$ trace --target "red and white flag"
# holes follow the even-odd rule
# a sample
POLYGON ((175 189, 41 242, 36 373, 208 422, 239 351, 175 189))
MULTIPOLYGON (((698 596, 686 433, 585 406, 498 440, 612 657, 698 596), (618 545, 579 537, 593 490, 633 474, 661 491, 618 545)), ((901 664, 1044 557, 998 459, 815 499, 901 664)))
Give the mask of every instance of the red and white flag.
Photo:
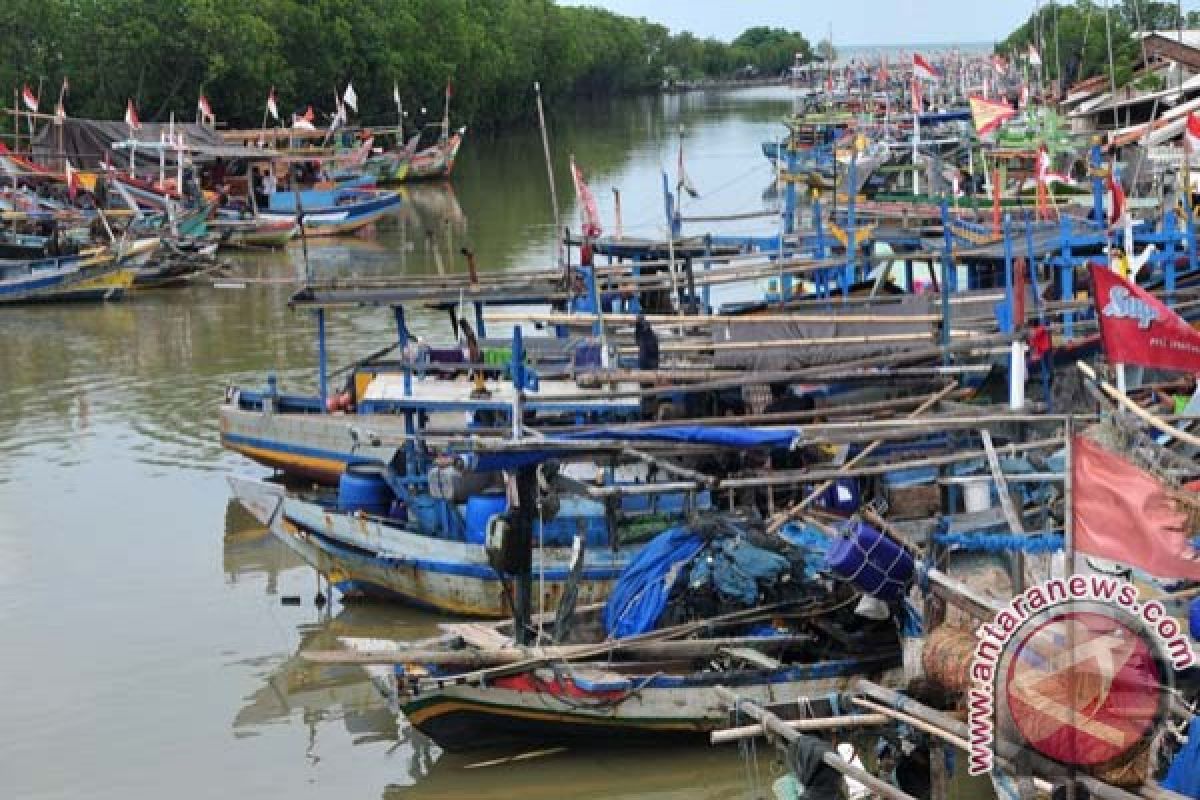
POLYGON ((979 136, 984 136, 1000 127, 1003 123, 1014 116, 1016 112, 1007 103, 991 101, 977 96, 971 96, 968 101, 976 131, 979 136))
POLYGON ((1158 478, 1086 437, 1076 436, 1072 442, 1071 463, 1073 533, 1075 548, 1082 554, 1112 560, 1135 567, 1160 578, 1200 580, 1200 561, 1190 543, 1187 515, 1180 511, 1158 478))
POLYGON ((1194 112, 1190 112, 1187 118, 1184 139, 1185 150, 1190 154, 1195 154, 1200 153, 1200 117, 1194 112))
POLYGON ((1105 354, 1111 363, 1122 363, 1200 374, 1200 333, 1154 296, 1103 265, 1093 263, 1089 265, 1095 307, 1105 354))
POLYGON ((937 69, 919 53, 913 53, 913 72, 915 76, 921 79, 935 81, 939 79, 940 75, 937 69))
POLYGON ((1001 75, 1006 74, 1008 68, 1007 61, 1000 55, 996 54, 991 57, 991 65, 994 71, 1001 75))
POLYGON ((923 107, 920 81, 914 76, 911 82, 912 106, 912 110, 914 114, 919 114, 923 112, 923 107))
POLYGON ((270 90, 266 104, 266 111, 271 117, 277 121, 279 120, 279 114, 274 89, 273 86, 270 90))
POLYGON ((65 172, 68 191, 68 196, 71 201, 75 200, 79 184, 78 173, 74 168, 69 159, 65 161, 65 172))
POLYGON ((889 80, 889 73, 886 53, 885 55, 881 55, 881 60, 879 72, 879 81, 882 85, 886 86, 889 80))
POLYGON ((131 130, 139 130, 141 126, 133 101, 130 98, 127 102, 127 106, 124 119, 125 123, 129 126, 131 130))
POLYGON ((1019 90, 1018 97, 1018 108, 1023 108, 1028 104, 1029 92, 1028 86, 1026 84, 1022 84, 1019 90))
POLYGON ((594 238, 600 235, 602 229, 595 199, 572 155, 570 162, 571 169, 576 195, 581 207, 582 219, 582 231, 585 238, 594 238))
POLYGON ((215 122, 215 117, 210 104, 206 96, 202 93, 199 97, 197 106, 202 122, 206 121, 211 124, 215 122))
POLYGON ((1028 48, 1028 61, 1031 66, 1040 67, 1042 64, 1042 59, 1039 50, 1031 43, 1028 48))
POLYGON ((57 121, 61 122, 66 119, 65 104, 65 97, 69 90, 68 78, 64 76, 62 82, 58 99, 55 108, 55 116, 57 121))
POLYGON ((28 111, 36 113, 39 107, 39 99, 33 92, 28 85, 23 85, 22 100, 28 111))
POLYGON ((1037 182, 1044 185, 1054 182, 1070 185, 1075 184, 1069 175, 1062 173, 1056 172, 1051 169, 1051 159, 1044 144, 1039 149, 1037 160, 1036 173, 1037 182))

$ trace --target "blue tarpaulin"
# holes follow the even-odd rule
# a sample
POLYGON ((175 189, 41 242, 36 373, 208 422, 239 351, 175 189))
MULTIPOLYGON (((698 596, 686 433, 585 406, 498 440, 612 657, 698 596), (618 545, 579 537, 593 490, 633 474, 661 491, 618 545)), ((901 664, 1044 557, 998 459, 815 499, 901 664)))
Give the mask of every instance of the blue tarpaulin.
POLYGON ((602 428, 562 434, 540 440, 547 447, 537 449, 479 454, 474 469, 478 471, 492 471, 533 465, 559 456, 562 452, 553 447, 554 441, 654 442, 669 442, 741 449, 756 448, 789 449, 799 440, 800 433, 797 429, 783 428, 712 427, 708 426, 681 425, 632 429, 602 428))
POLYGON ((653 630, 664 610, 670 593, 681 570, 703 547, 705 540, 685 526, 671 529, 657 536, 644 547, 625 569, 611 593, 604 610, 604 625, 607 633, 616 638, 622 638, 653 630))
POLYGON ((1164 788, 1200 800, 1200 717, 1192 717, 1188 730, 1187 741, 1172 761, 1166 776, 1160 785, 1164 788))

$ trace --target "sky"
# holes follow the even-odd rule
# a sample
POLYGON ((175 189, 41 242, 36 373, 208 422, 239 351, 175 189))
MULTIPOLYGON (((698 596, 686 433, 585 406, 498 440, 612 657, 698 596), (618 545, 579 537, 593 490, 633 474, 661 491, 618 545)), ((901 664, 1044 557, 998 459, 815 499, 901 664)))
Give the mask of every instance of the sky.
MULTIPOLYGON (((761 25, 798 30, 814 43, 825 36, 832 23, 834 45, 902 45, 963 42, 993 42, 1004 38, 1033 12, 1035 0, 558 0, 560 4, 598 6, 633 17, 643 17, 667 26, 674 32, 689 31, 697 35, 730 41, 746 28, 761 25)), ((1184 0, 1184 11, 1200 9, 1200 0, 1184 0)))

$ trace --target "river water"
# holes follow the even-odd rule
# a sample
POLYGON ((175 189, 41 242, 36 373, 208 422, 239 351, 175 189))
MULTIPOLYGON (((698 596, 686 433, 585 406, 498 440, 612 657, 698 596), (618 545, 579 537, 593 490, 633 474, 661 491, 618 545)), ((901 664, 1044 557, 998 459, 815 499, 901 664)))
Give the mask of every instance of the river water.
MULTIPOLYGON (((300 649, 335 647, 337 635, 412 637, 433 632, 437 617, 383 605, 315 606, 316 576, 230 501, 225 475, 263 471, 218 447, 216 407, 228 383, 260 385, 272 370, 285 388, 313 388, 316 338, 312 318, 286 309, 287 295, 305 271, 304 249, 296 242, 286 252, 227 256, 245 288, 195 287, 138 294, 105 306, 0 308, 0 798, 427 798, 518 797, 743 798, 752 784, 737 749, 565 751, 513 764, 470 768, 495 754, 448 756, 392 717, 358 670, 305 664, 300 649)), ((773 207, 770 168, 759 142, 780 135, 791 97, 785 89, 618 100, 553 117, 550 134, 564 224, 579 225, 566 159, 572 153, 587 173, 607 227, 613 227, 613 187, 620 188, 624 233, 654 237, 663 234, 662 169, 674 185, 681 124, 687 169, 700 197, 685 199, 686 217, 747 212, 773 207)), ((484 140, 468 138, 452 186, 408 187, 401 216, 360 237, 309 243, 307 268, 315 275, 460 273, 464 245, 476 250, 482 270, 546 267, 554 255, 554 229, 541 144, 535 129, 484 140)), ((388 343, 393 331, 387 313, 334 314, 330 327, 332 364, 341 364, 388 343)), ((778 222, 769 218, 724 224, 721 230, 770 233, 778 222)), ((417 315, 415 327, 437 336, 450 335, 442 317, 417 315)), ((758 753, 759 781, 769 780, 772 757, 764 746, 758 753)))

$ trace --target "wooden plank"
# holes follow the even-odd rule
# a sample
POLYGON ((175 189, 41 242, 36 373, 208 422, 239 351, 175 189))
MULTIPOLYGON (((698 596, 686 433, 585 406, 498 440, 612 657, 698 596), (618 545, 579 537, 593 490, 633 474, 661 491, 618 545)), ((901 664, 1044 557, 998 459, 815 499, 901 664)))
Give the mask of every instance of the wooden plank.
POLYGON ((765 654, 751 648, 739 647, 725 647, 718 651, 738 661, 744 662, 765 669, 773 670, 781 667, 781 662, 765 654))
POLYGON ((491 627, 476 623, 445 623, 439 625, 439 630, 461 637, 463 641, 472 646, 483 649, 495 649, 509 647, 513 644, 511 638, 500 633, 491 627))

